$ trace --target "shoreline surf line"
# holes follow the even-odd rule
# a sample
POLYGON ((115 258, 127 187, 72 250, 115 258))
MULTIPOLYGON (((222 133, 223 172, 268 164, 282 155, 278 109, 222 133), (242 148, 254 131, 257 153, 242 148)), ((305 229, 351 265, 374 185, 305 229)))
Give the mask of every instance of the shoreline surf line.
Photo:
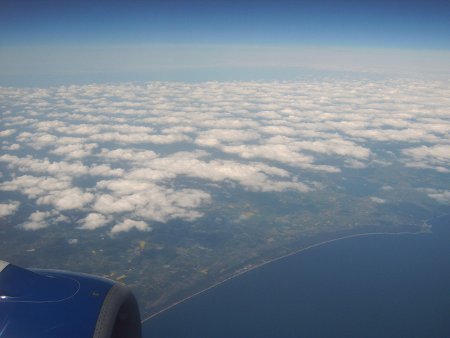
MULTIPOLYGON (((422 231, 410 232, 405 231, 396 233, 384 232, 374 232, 362 233, 344 236, 328 240, 313 244, 278 257, 269 260, 250 267, 245 266, 229 277, 195 293, 175 302, 159 311, 141 320, 141 324, 142 324, 158 315, 171 309, 176 306, 225 283, 246 273, 262 267, 266 265, 303 252, 311 249, 342 240, 360 237, 380 235, 411 235, 430 234, 432 230, 420 230, 422 231)), ((428 226, 428 221, 437 217, 433 217, 424 221, 423 224, 428 226)))

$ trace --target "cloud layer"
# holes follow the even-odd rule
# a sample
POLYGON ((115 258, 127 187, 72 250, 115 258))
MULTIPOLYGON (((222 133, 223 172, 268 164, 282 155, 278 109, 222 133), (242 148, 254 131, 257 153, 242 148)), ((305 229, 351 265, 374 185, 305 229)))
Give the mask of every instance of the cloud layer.
MULTIPOLYGON (((302 194, 309 193, 320 186, 320 177, 338 175, 344 171, 398 164, 407 168, 445 174, 450 172, 450 89, 445 81, 393 80, 340 80, 287 82, 167 83, 67 86, 38 89, 0 88, 0 105, 3 115, 0 137, 3 151, 0 160, 4 172, 0 188, 6 199, 0 206, 0 217, 12 216, 21 205, 7 194, 20 191, 35 207, 22 229, 37 230, 64 221, 68 212, 77 212, 76 227, 81 230, 107 229, 113 234, 133 230, 150 231, 152 222, 166 222, 173 219, 192 221, 202 216, 214 199, 210 189, 211 184, 232 189, 237 188, 259 193, 291 191, 302 194)), ((441 202, 448 201, 447 192, 431 192, 427 195, 441 202)), ((384 203, 383 198, 371 197, 373 203, 384 203)))

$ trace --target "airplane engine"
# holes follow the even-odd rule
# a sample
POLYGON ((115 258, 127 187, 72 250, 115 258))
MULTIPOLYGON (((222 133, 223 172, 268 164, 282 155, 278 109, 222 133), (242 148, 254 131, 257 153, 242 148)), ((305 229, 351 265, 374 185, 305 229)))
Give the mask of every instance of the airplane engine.
POLYGON ((55 270, 25 269, 0 260, 0 338, 75 338, 141 338, 141 326, 139 310, 136 300, 129 288, 110 280, 86 274, 55 270))

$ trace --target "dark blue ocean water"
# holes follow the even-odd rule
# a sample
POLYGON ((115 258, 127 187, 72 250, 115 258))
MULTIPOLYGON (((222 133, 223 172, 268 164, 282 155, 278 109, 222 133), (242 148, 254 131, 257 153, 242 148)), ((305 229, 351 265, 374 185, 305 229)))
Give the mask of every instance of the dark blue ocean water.
POLYGON ((387 235, 376 235, 342 240, 314 248, 254 270, 179 305, 157 316, 145 323, 144 328, 145 337, 185 338, 192 337, 360 337, 450 337, 450 216, 433 219, 433 234, 391 236, 387 235))

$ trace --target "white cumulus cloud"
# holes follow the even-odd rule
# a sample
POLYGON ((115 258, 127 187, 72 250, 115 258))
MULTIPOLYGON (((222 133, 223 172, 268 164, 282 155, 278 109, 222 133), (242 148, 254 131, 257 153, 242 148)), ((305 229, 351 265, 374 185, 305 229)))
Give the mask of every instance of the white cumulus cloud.
POLYGON ((122 222, 117 224, 112 227, 111 232, 112 234, 116 234, 122 232, 127 232, 134 228, 141 231, 151 231, 152 229, 148 224, 142 221, 138 221, 130 219, 127 219, 122 222))
POLYGON ((4 217, 12 215, 17 211, 20 205, 20 202, 16 201, 15 202, 5 203, 1 203, 0 206, 0 217, 4 217))
POLYGON ((53 215, 52 212, 46 211, 47 212, 37 211, 35 212, 34 212, 29 216, 28 221, 22 224, 21 227, 26 230, 37 230, 41 229, 46 228, 50 225, 49 218, 53 215))
MULTIPOLYGON (((1 122, 2 152, 0 159, 3 174, 0 186, 5 201, 18 199, 17 192, 36 210, 44 207, 51 210, 32 213, 23 229, 36 229, 67 220, 60 212, 77 218, 76 227, 82 231, 104 227, 116 234, 130 229, 149 230, 148 222, 167 222, 174 219, 195 221, 208 212, 208 206, 216 202, 211 187, 228 190, 243 189, 250 193, 290 192, 294 194, 308 194, 334 184, 347 173, 365 170, 380 173, 391 168, 417 172, 422 169, 431 169, 436 176, 450 174, 450 123, 448 82, 435 80, 391 79, 340 79, 285 81, 178 83, 167 82, 77 85, 46 88, 0 88, 0 99, 4 111, 1 122)), ((448 187, 444 185, 441 190, 426 192, 433 200, 446 203, 448 187)), ((9 215, 17 210, 16 202, 5 202, 0 209, 0 214, 9 215)), ((390 202, 372 195, 371 200, 375 203, 390 202)), ((379 182, 386 186, 393 182, 379 182)))
POLYGON ((109 222, 108 218, 101 214, 97 213, 90 213, 83 219, 77 222, 82 225, 78 228, 88 230, 93 230, 98 228, 103 227, 109 222))

